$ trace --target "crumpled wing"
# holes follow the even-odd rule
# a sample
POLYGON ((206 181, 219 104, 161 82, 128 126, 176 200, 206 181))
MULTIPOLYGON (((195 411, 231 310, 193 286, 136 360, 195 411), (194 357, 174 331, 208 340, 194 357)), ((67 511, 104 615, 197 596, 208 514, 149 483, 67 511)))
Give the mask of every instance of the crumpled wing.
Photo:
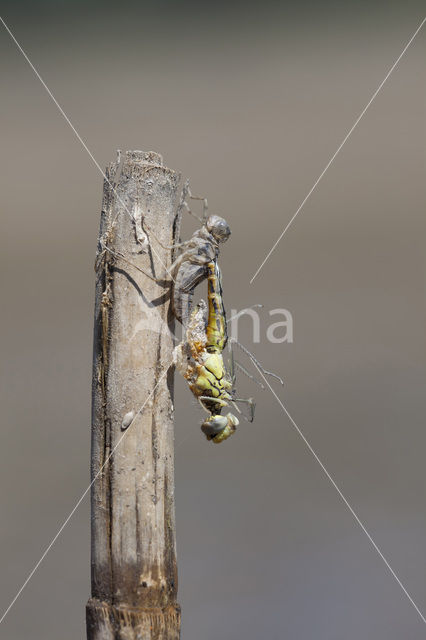
POLYGON ((188 262, 184 262, 178 270, 176 274, 175 281, 173 287, 172 306, 175 317, 186 327, 191 311, 193 294, 195 287, 205 279, 207 275, 206 265, 202 265, 192 264, 188 262))

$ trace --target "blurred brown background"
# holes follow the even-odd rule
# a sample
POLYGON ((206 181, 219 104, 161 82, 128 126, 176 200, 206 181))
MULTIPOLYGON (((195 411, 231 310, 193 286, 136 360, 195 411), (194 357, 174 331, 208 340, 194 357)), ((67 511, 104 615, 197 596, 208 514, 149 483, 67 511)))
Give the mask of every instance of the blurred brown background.
MULTIPOLYGON (((264 304, 262 334, 264 339, 269 308, 286 307, 294 317, 294 344, 272 345, 265 340, 252 347, 264 364, 286 378, 279 395, 425 615, 426 611, 425 404, 426 344, 425 31, 421 32, 255 282, 248 285, 252 275, 421 21, 425 10, 423 2, 247 3, 86 3, 64 1, 3 3, 1 13, 102 167, 115 157, 116 148, 161 151, 167 164, 190 178, 194 191, 208 196, 211 210, 228 217, 234 234, 221 255, 227 307, 238 309, 258 301, 264 304)), ((0 488, 1 512, 1 610, 5 609, 89 482, 90 388, 94 282, 93 264, 101 200, 102 178, 4 29, 0 29, 2 155, 1 160, 1 214, 2 344, 0 488)), ((182 380, 176 379, 176 496, 179 569, 184 640, 199 639, 392 640, 425 638, 425 626, 270 393, 242 384, 243 391, 257 395, 257 423, 241 426, 235 437, 218 448, 207 443, 199 430, 200 414, 182 380)), ((0 636, 9 640, 73 640, 84 637, 84 608, 89 592, 89 502, 85 500, 3 623, 0 636)), ((250 321, 240 323, 241 339, 250 346, 250 321)))

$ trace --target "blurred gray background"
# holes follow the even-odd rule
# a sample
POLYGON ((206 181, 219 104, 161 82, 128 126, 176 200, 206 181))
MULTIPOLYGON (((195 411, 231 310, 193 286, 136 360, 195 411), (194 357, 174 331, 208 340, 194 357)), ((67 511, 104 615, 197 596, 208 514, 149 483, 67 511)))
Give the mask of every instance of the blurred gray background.
MULTIPOLYGON (((423 2, 235 3, 52 2, 1 2, 2 15, 102 167, 115 157, 116 148, 155 150, 163 153, 166 164, 190 178, 194 191, 208 196, 211 210, 228 218, 234 234, 221 255, 227 308, 263 303, 262 344, 251 346, 264 365, 286 378, 280 397, 422 611, 426 614, 425 402, 426 350, 425 31, 421 32, 252 286, 250 278, 423 18, 423 2), (294 344, 271 345, 265 339, 269 308, 286 307, 294 317, 294 344)), ((1 608, 3 612, 89 482, 90 389, 94 283, 93 267, 101 200, 102 178, 5 30, 0 27, 1 109, 1 418, 0 485, 1 521, 1 608)), ((426 627, 273 397, 243 382, 242 391, 257 395, 257 419, 219 448, 207 443, 199 430, 200 414, 184 382, 176 380, 176 499, 178 554, 184 640, 242 639, 341 640, 418 640, 426 636, 426 627)), ((84 610, 89 593, 89 503, 86 498, 0 628, 2 639, 74 640, 85 637, 84 610)), ((240 322, 240 338, 250 347, 250 320, 240 322)))

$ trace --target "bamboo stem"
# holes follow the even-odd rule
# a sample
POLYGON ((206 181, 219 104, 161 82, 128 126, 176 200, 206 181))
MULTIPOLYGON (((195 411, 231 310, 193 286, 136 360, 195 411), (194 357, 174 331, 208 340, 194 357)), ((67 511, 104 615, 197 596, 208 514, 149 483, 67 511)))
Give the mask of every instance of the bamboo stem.
POLYGON ((130 265, 161 278, 171 263, 171 252, 153 241, 150 246, 144 234, 143 222, 153 229, 163 245, 172 245, 175 239, 178 174, 164 167, 158 153, 127 152, 120 174, 118 161, 109 165, 104 188, 98 251, 95 314, 93 371, 92 438, 92 596, 87 605, 87 640, 178 640, 180 633, 180 609, 177 603, 177 573, 175 543, 173 445, 173 373, 172 360, 174 323, 169 305, 169 288, 155 282, 130 265), (127 261, 114 257, 112 252, 122 254, 127 261))

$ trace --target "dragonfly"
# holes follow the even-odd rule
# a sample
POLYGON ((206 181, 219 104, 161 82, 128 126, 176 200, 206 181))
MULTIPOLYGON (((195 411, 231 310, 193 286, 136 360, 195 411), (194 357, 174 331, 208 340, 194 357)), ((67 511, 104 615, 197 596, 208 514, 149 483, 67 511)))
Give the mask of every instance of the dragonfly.
POLYGON ((226 315, 223 298, 221 271, 218 262, 220 244, 227 241, 231 233, 228 221, 217 215, 207 215, 208 204, 206 198, 192 196, 187 180, 183 187, 176 218, 175 233, 179 240, 176 244, 164 246, 140 215, 138 222, 138 237, 147 232, 147 242, 143 243, 143 252, 149 244, 151 235, 164 249, 172 250, 173 261, 168 273, 172 279, 158 278, 136 265, 120 252, 114 251, 108 246, 113 229, 108 226, 106 236, 100 241, 100 249, 96 264, 97 269, 109 269, 109 256, 116 260, 122 260, 157 283, 171 286, 171 305, 174 316, 184 327, 184 339, 174 350, 174 363, 187 382, 191 391, 202 407, 209 415, 200 426, 207 439, 219 444, 229 438, 236 430, 240 420, 232 413, 222 414, 223 410, 230 405, 249 422, 254 421, 255 405, 253 398, 238 398, 236 394, 236 372, 237 368, 262 388, 266 388, 234 357, 234 347, 238 346, 263 373, 277 379, 283 384, 282 379, 274 373, 267 371, 249 350, 235 339, 228 339, 226 315), (194 232, 189 240, 180 241, 180 225, 184 209, 201 222, 201 227, 194 232), (207 279, 208 305, 203 299, 193 308, 194 289, 207 279), (201 218, 192 212, 186 199, 203 200, 203 214, 201 218), (224 362, 223 353, 227 345, 230 353, 227 367, 224 362), (240 402, 248 407, 248 415, 244 414, 239 407, 240 402))
POLYGON ((171 302, 174 316, 186 328, 190 316, 195 288, 207 278, 209 263, 218 259, 221 244, 227 241, 231 234, 231 229, 225 218, 214 214, 208 215, 208 202, 205 197, 192 195, 188 179, 183 186, 181 197, 176 216, 175 233, 179 239, 178 243, 167 246, 162 244, 153 231, 149 230, 151 234, 161 247, 172 251, 174 260, 170 268, 169 272, 172 277, 172 289, 171 302), (201 222, 201 227, 194 232, 190 239, 182 242, 180 238, 180 229, 183 210, 201 222), (197 216, 188 205, 188 199, 203 201, 202 217, 197 216))
POLYGON ((215 214, 207 215, 208 207, 208 202, 205 197, 193 195, 189 187, 188 179, 183 186, 175 222, 175 234, 178 238, 178 242, 171 245, 164 245, 148 225, 141 214, 134 218, 136 237, 141 252, 145 253, 149 247, 150 239, 146 232, 164 249, 172 251, 173 261, 166 274, 160 277, 156 277, 130 262, 125 256, 109 248, 108 243, 111 233, 108 229, 100 244, 100 250, 97 264, 104 264, 106 253, 126 262, 152 280, 164 286, 171 285, 171 303, 174 316, 185 328, 188 324, 195 288, 207 278, 207 265, 218 258, 221 244, 227 241, 231 234, 231 229, 225 218, 215 214), (199 221, 201 225, 188 240, 180 241, 180 229, 183 210, 188 213, 199 221), (201 200, 203 204, 202 217, 197 216, 188 205, 188 200, 201 200))
MULTIPOLYGON (((231 411, 222 416, 222 411, 232 404, 240 415, 241 413, 237 403, 244 403, 249 408, 249 417, 243 416, 250 422, 254 421, 255 405, 253 398, 239 398, 236 394, 236 371, 233 347, 237 343, 260 368, 263 373, 274 377, 283 382, 277 375, 264 369, 251 353, 236 340, 228 340, 226 315, 223 299, 221 272, 217 260, 207 263, 207 282, 208 304, 202 299, 192 311, 186 332, 186 339, 175 349, 175 363, 179 371, 187 381, 190 389, 202 407, 209 415, 202 423, 201 428, 207 439, 217 444, 224 442, 235 432, 240 420, 231 411), (228 369, 224 363, 223 352, 229 342, 230 356, 228 369)), ((252 375, 239 365, 244 372, 264 388, 252 375)))

